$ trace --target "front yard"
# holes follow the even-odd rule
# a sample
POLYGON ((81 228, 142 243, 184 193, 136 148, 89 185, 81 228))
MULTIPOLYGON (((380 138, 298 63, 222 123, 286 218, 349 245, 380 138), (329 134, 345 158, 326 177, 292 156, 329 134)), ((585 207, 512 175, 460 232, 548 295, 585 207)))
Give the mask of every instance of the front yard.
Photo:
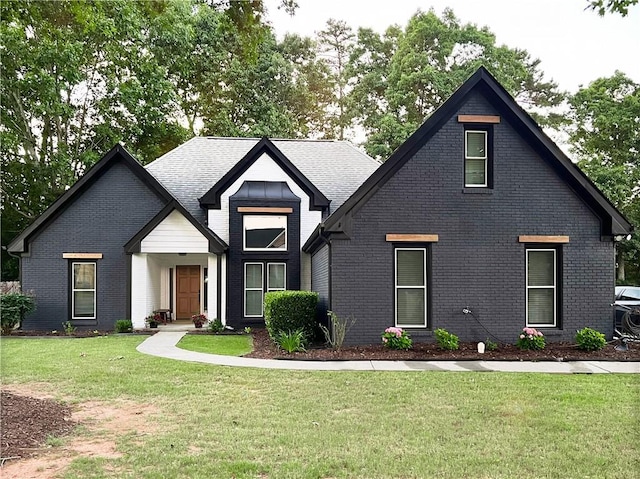
MULTIPOLYGON (((44 465, 65 457, 67 463, 55 470, 40 468, 39 477, 86 478, 212 478, 334 478, 351 477, 374 478, 472 477, 491 478, 534 477, 593 477, 628 478, 640 469, 639 415, 640 379, 639 375, 566 375, 477 373, 307 372, 242 369, 186 363, 142 355, 134 349, 145 337, 112 336, 81 339, 47 339, 1 338, 2 388, 30 396, 52 396, 71 405, 79 425, 70 436, 46 441, 50 446, 36 454, 44 465), (110 450, 87 452, 88 445, 106 443, 112 444, 110 450)), ((29 459, 5 464, 7 478, 15 467, 29 459)))

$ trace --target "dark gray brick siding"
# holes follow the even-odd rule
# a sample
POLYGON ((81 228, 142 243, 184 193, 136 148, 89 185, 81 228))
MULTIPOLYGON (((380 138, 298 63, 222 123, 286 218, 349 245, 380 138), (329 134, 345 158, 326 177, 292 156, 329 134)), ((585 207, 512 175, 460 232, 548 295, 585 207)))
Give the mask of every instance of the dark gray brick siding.
POLYGON ((329 306, 328 302, 329 298, 329 246, 325 245, 316 252, 312 257, 312 268, 311 289, 319 294, 318 310, 318 319, 321 321, 326 321, 326 314, 329 306))
MULTIPOLYGON (((525 323, 525 245, 518 243, 518 235, 570 235, 570 243, 562 245, 563 271, 562 284, 561 327, 546 331, 549 340, 572 340, 577 329, 588 326, 612 336, 612 302, 614 278, 614 255, 612 242, 601 241, 599 220, 579 197, 572 191, 551 166, 532 149, 505 120, 494 126, 494 187, 490 194, 463 193, 463 127, 454 115, 354 216, 351 240, 331 240, 331 309, 342 317, 353 315, 358 319, 346 340, 350 343, 378 343, 383 330, 394 323, 394 245, 385 241, 385 233, 419 233, 439 235, 439 242, 431 244, 432 266, 430 291, 431 313, 429 330, 413 331, 414 338, 429 338, 433 329, 442 327, 460 336, 462 340, 483 340, 491 334, 505 342, 514 342, 525 323), (482 325, 461 310, 466 307, 472 310, 482 325)), ((499 114, 481 95, 477 94, 460 108, 459 114, 499 114)))
POLYGON ((266 277, 267 271, 266 264, 270 262, 286 263, 286 287, 290 290, 300 290, 300 272, 301 268, 300 257, 300 201, 286 201, 246 199, 230 199, 229 218, 230 238, 228 256, 227 287, 227 323, 234 328, 238 328, 248 325, 264 325, 264 319, 250 318, 244 317, 244 263, 249 262, 260 262, 264 263, 263 273, 266 277), (238 212, 237 208, 242 206, 267 207, 291 207, 294 211, 287 215, 287 252, 275 251, 243 251, 243 214, 238 212))
POLYGON ((22 280, 24 290, 36 293, 37 310, 25 320, 24 328, 39 330, 60 330, 64 321, 70 320, 69 301, 69 260, 62 257, 64 252, 81 252, 102 253, 104 258, 96 260, 97 266, 97 321, 76 322, 79 328, 112 330, 116 319, 126 319, 128 259, 123 247, 163 206, 163 202, 124 164, 118 161, 106 170, 103 175, 32 241, 29 246, 30 255, 22 258, 22 280))

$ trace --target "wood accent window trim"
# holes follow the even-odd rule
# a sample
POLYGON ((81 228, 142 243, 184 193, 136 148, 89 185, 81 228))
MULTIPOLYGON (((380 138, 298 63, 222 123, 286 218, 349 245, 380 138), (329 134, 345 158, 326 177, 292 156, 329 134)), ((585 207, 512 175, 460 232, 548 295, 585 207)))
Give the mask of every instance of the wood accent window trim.
POLYGON ((570 242, 570 237, 561 235, 557 236, 533 235, 520 235, 518 238, 519 243, 552 243, 557 244, 570 242))
POLYGON ((104 254, 100 253, 63 253, 63 259, 102 259, 104 254))
POLYGON ((438 242, 440 237, 436 234, 386 234, 386 241, 389 242, 438 242))
POLYGON ((458 115, 458 123, 482 123, 499 124, 501 121, 501 117, 492 115, 458 115))
POLYGON ((288 214, 293 213, 293 208, 289 207, 238 207, 236 212, 243 213, 273 213, 288 214))

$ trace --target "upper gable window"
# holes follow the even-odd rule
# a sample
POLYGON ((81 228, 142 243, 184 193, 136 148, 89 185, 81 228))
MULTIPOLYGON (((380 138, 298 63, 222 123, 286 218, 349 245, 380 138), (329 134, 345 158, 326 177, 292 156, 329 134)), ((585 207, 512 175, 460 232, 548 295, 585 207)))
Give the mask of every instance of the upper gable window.
POLYGON ((488 187, 489 183, 488 178, 489 174, 488 135, 488 131, 484 130, 465 130, 465 163, 464 167, 465 187, 488 187))
POLYGON ((251 251, 287 251, 287 216, 265 215, 243 215, 244 250, 251 251))

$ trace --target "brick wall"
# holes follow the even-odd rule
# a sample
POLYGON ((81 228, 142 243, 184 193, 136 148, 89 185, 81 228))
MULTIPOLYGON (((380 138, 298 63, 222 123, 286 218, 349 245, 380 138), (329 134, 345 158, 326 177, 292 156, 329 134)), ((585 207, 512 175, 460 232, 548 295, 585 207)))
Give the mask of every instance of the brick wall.
MULTIPOLYGON (((505 120, 494 126, 494 189, 482 192, 463 188, 464 127, 454 116, 353 216, 353 230, 350 240, 332 240, 331 308, 340 316, 354 315, 357 320, 348 337, 348 343, 377 343, 384 328, 394 324, 394 245, 385 241, 385 233, 416 233, 439 234, 439 242, 431 244, 432 266, 429 294, 431 305, 430 329, 412 332, 415 338, 430 338, 432 329, 443 327, 466 340, 483 340, 491 336, 472 316, 462 314, 462 308, 469 307, 488 331, 503 341, 514 342, 525 321, 525 245, 518 243, 518 235, 569 235, 571 242, 562 246, 563 261, 561 327, 546 332, 550 340, 572 340, 576 330, 585 326, 593 327, 611 336, 614 274, 613 243, 601 241, 599 220, 565 183, 551 166, 532 149, 505 120)), ((477 92, 460 109, 459 114, 500 114, 477 92)))
POLYGON ((126 318, 128 271, 128 259, 123 247, 163 206, 163 202, 122 162, 115 161, 103 174, 29 244, 30 255, 22 258, 22 283, 25 291, 33 291, 36 296, 37 310, 26 319, 23 325, 24 329, 46 330, 61 329, 62 323, 70 319, 69 302, 70 260, 62 258, 64 252, 79 252, 102 253, 104 258, 95 260, 97 264, 97 319, 93 321, 74 321, 79 328, 112 330, 116 320, 126 318))

